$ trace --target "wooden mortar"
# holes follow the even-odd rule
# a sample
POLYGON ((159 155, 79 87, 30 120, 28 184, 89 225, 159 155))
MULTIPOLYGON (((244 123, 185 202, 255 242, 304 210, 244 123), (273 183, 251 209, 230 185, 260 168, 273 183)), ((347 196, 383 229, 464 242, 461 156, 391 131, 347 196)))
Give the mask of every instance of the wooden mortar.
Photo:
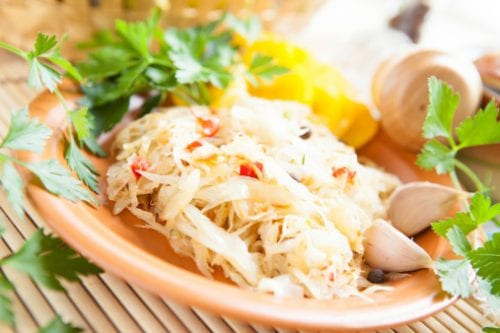
POLYGON ((454 121, 454 126, 477 110, 482 94, 481 79, 477 70, 471 62, 463 61, 443 52, 435 50, 411 50, 393 56, 381 63, 376 71, 372 83, 372 93, 374 102, 381 114, 382 125, 390 137, 399 144, 413 151, 419 150, 425 141, 422 135, 422 129, 428 103, 428 92, 427 81, 430 76, 435 76, 451 85, 462 97, 454 121))

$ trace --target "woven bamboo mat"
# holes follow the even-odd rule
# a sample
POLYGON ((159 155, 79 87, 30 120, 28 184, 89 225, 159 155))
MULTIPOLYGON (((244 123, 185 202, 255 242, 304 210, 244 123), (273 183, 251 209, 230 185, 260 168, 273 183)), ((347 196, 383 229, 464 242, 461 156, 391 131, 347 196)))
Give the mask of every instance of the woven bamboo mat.
MULTIPOLYGON (((18 332, 35 332, 37 328, 48 323, 56 314, 60 314, 65 321, 69 321, 89 332, 253 332, 262 333, 273 332, 286 333, 295 331, 290 329, 272 328, 254 324, 238 322, 230 318, 225 318, 176 303, 168 299, 155 296, 108 273, 93 277, 84 278, 82 283, 65 283, 67 292, 63 293, 51 291, 33 282, 26 276, 6 267, 4 272, 16 285, 13 300, 18 332)), ((486 316, 474 300, 459 300, 456 304, 437 314, 424 320, 379 332, 481 332, 481 327, 491 324, 492 317, 486 316)), ((26 84, 27 66, 8 55, 0 52, 0 136, 4 135, 9 119, 9 113, 24 105, 35 96, 36 92, 30 90, 26 84)), ((29 201, 25 203, 26 214, 21 217, 17 216, 7 201, 4 193, 0 191, 0 217, 6 225, 6 231, 0 244, 0 258, 19 248, 28 237, 39 227, 46 227, 46 223, 29 201)), ((0 332, 11 332, 12 330, 4 326, 0 326, 0 332)))

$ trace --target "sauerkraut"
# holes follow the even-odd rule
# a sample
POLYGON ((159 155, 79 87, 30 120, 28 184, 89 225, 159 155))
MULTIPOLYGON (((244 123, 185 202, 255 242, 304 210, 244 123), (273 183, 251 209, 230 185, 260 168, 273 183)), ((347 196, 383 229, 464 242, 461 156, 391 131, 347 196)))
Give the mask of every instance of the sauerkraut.
POLYGON ((133 122, 119 133, 112 147, 117 160, 107 171, 107 195, 114 203, 115 215, 126 209, 145 222, 146 226, 163 234, 177 253, 193 258, 203 275, 211 276, 215 267, 220 267, 228 278, 241 286, 281 296, 326 299, 359 295, 367 285, 362 277, 363 233, 376 218, 386 218, 386 198, 399 183, 398 179, 376 168, 360 164, 354 150, 338 140, 324 127, 309 121, 309 109, 298 103, 242 97, 232 106, 215 111, 202 106, 160 109, 133 122))

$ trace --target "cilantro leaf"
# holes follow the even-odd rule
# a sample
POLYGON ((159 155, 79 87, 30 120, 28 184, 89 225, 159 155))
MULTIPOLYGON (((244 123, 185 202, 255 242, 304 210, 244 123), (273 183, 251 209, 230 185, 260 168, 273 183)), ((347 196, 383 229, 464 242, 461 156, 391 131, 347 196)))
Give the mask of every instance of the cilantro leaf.
POLYGON ((471 252, 471 246, 465 235, 462 231, 457 225, 453 225, 446 233, 446 238, 450 241, 450 245, 451 245, 455 253, 465 257, 470 250, 471 252))
POLYGON ((494 101, 490 101, 484 110, 480 110, 474 115, 466 119, 457 127, 456 132, 460 142, 460 147, 467 147, 490 144, 500 143, 500 126, 499 115, 499 111, 494 101))
POLYGON ((14 315, 12 307, 12 302, 8 295, 8 292, 13 289, 11 282, 6 278, 4 274, 0 270, 0 320, 9 325, 14 325, 14 315))
POLYGON ((426 170, 430 170, 436 168, 437 173, 441 174, 453 171, 454 169, 455 153, 449 148, 434 138, 426 143, 423 147, 421 152, 418 156, 416 163, 417 165, 426 170))
POLYGON ((45 326, 40 329, 39 333, 75 333, 84 332, 81 328, 74 326, 70 323, 65 323, 59 315, 57 315, 54 319, 45 326))
POLYGON ((443 290, 453 295, 458 295, 462 297, 467 297, 473 292, 468 278, 471 267, 467 259, 457 260, 446 260, 441 258, 435 263, 435 267, 440 279, 443 290))
POLYGON ((491 292, 493 295, 500 296, 500 264, 499 266, 500 258, 500 233, 495 233, 490 240, 484 243, 483 247, 479 248, 468 253, 467 257, 470 261, 472 265, 477 271, 478 276, 479 276, 491 284, 491 292))
POLYGON ((35 119, 30 119, 28 115, 28 108, 24 108, 12 114, 10 127, 8 132, 0 146, 4 148, 8 148, 16 150, 27 150, 39 153, 42 152, 45 142, 52 133, 51 129, 45 126, 35 119))
POLYGON ((2 263, 14 268, 27 274, 33 279, 51 289, 58 290, 65 290, 60 282, 61 278, 71 281, 79 281, 79 275, 90 275, 102 273, 102 270, 92 264, 69 247, 60 239, 50 234, 44 234, 40 228, 26 241, 20 249, 11 255, 3 259, 2 263))
POLYGON ((74 178, 69 174, 67 169, 63 167, 60 163, 55 160, 45 160, 43 161, 27 164, 25 166, 40 179, 46 189, 51 193, 62 196, 71 201, 76 202, 80 200, 88 202, 95 203, 95 199, 82 185, 80 181, 74 178))
POLYGON ((73 125, 75 129, 78 139, 81 141, 86 138, 90 135, 90 124, 88 118, 88 107, 81 107, 81 108, 68 112, 69 119, 73 125))
POLYGON ((487 333, 498 333, 500 332, 500 328, 498 327, 484 327, 482 330, 482 332, 487 333))
POLYGON ((68 163, 69 167, 77 173, 79 179, 81 179, 93 192, 97 193, 98 191, 97 171, 92 164, 81 152, 79 148, 71 136, 66 152, 65 157, 68 163))
POLYGON ((0 181, 3 187, 7 193, 7 197, 18 215, 22 216, 24 212, 23 206, 24 196, 24 186, 23 181, 21 177, 18 172, 10 161, 5 161, 3 164, 1 173, 0 177, 0 181))
POLYGON ((423 127, 423 133, 425 138, 433 138, 438 136, 451 137, 452 133, 452 121, 460 100, 460 96, 452 90, 450 86, 433 76, 428 79, 429 95, 429 103, 426 116, 423 127))
POLYGON ((446 236, 449 229, 456 225, 462 232, 466 235, 482 224, 489 221, 500 213, 500 204, 491 205, 491 200, 486 196, 480 193, 476 193, 471 199, 471 204, 469 208, 469 212, 460 212, 455 215, 455 217, 442 220, 432 223, 432 229, 438 234, 444 237, 446 236))

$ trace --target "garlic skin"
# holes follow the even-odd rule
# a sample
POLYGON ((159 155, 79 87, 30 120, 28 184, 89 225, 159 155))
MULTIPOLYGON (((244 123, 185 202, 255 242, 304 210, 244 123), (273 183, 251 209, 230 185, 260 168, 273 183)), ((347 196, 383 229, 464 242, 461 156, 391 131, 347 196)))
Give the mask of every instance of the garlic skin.
POLYGON ((384 220, 378 219, 374 223, 366 232, 364 245, 365 249, 364 257, 367 264, 374 268, 379 268, 387 272, 408 272, 423 268, 433 268, 433 261, 427 253, 422 248, 384 220))
POLYGON ((449 211, 461 200, 465 193, 450 187, 428 182, 411 182, 398 187, 391 195, 389 199, 388 219, 394 227, 409 237, 413 236, 430 226, 431 223, 448 216, 449 211))

